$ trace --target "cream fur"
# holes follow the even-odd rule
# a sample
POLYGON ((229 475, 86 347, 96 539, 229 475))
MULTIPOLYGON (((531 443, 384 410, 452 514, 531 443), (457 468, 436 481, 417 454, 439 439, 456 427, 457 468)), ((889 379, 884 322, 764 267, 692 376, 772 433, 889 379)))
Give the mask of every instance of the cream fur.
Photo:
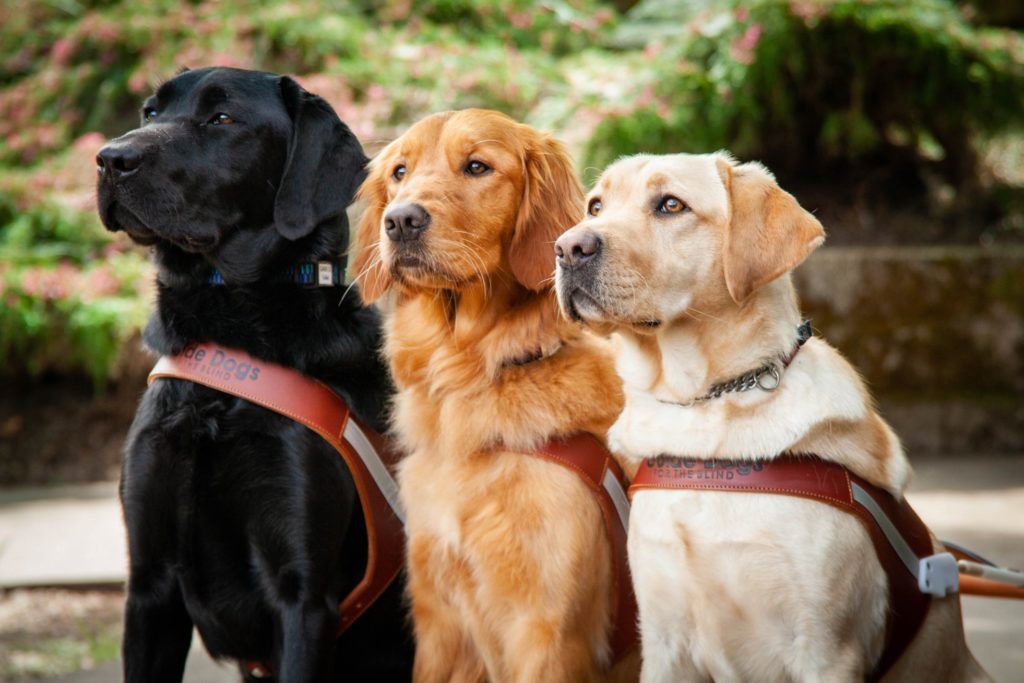
MULTIPOLYGON (((901 497, 910 477, 910 466, 896 435, 878 415, 860 377, 836 350, 817 337, 807 342, 783 376, 778 390, 730 394, 688 407, 665 402, 685 403, 710 387, 785 354, 794 346, 800 315, 788 272, 822 242, 823 230, 760 164, 738 164, 726 154, 627 157, 606 170, 591 193, 602 209, 561 238, 588 230, 599 236, 604 247, 589 276, 558 268, 559 302, 599 329, 616 329, 617 369, 624 382, 625 408, 609 432, 609 447, 636 467, 643 458, 660 454, 747 459, 771 458, 788 451, 818 453, 901 497), (671 216, 651 210, 667 194, 680 199, 689 208, 671 216)), ((888 584, 867 533, 855 518, 825 504, 783 496, 700 491, 640 490, 633 499, 629 541, 630 563, 640 611, 643 661, 641 680, 650 683, 687 681, 862 681, 882 653, 888 584)), ((969 680, 986 678, 964 644, 958 596, 935 601, 921 632, 885 680, 969 680)))

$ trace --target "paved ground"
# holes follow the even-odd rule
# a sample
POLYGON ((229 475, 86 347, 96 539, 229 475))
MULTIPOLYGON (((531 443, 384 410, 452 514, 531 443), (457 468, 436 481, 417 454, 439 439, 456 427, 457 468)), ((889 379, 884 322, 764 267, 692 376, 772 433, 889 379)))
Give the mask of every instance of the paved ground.
MULTIPOLYGON (((0 587, 36 585, 103 584, 123 581, 125 569, 124 541, 114 484, 51 490, 25 490, 0 492, 0 587)), ((969 457, 919 462, 910 498, 919 514, 942 538, 959 541, 1005 566, 1024 567, 1024 457, 969 457)), ((1024 601, 964 598, 965 625, 972 650, 997 681, 1004 683, 1024 682, 1024 601)), ((238 679, 232 668, 211 662, 197 640, 193 647, 185 677, 186 683, 224 683, 238 679)), ((107 683, 120 680, 119 665, 113 664, 57 679, 53 683, 107 683)))

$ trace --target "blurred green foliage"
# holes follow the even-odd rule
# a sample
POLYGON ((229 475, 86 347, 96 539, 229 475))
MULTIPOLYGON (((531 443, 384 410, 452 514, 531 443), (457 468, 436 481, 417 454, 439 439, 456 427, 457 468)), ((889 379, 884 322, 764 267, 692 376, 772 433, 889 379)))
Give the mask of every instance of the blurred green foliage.
POLYGON ((622 153, 731 150, 743 158, 759 158, 781 172, 817 176, 894 169, 907 187, 964 198, 989 197, 1001 206, 1024 210, 1023 178, 1005 159, 992 162, 992 148, 1019 131, 1024 113, 1024 44, 1012 6, 998 0, 727 0, 619 0, 547 0, 539 4, 522 0, 326 0, 219 3, 212 0, 154 0, 145 4, 109 0, 7 0, 0 8, 0 358, 7 371, 88 371, 100 384, 113 368, 122 342, 137 331, 147 306, 149 273, 143 254, 101 229, 92 203, 93 156, 103 140, 137 125, 139 103, 154 87, 183 67, 227 65, 289 73, 328 100, 373 153, 413 121, 433 111, 474 106, 492 107, 556 132, 576 154, 586 180, 622 153))
POLYGON ((977 139, 1024 125, 1024 42, 1018 32, 973 27, 955 6, 944 0, 827 0, 805 1, 751 0, 731 3, 689 2, 689 13, 679 16, 678 3, 649 0, 634 8, 616 36, 620 45, 633 45, 642 35, 652 56, 649 78, 653 91, 639 109, 604 119, 587 145, 586 161, 599 167, 621 154, 637 151, 730 149, 741 157, 763 159, 771 168, 815 174, 838 167, 897 164, 930 171, 955 188, 973 187, 979 177, 977 139))
POLYGON ((104 233, 93 215, 45 202, 22 208, 12 196, 0 191, 0 368, 23 368, 33 374, 45 371, 86 372, 99 388, 104 385, 124 343, 145 321, 149 301, 139 294, 148 290, 148 264, 138 253, 121 251, 104 233))

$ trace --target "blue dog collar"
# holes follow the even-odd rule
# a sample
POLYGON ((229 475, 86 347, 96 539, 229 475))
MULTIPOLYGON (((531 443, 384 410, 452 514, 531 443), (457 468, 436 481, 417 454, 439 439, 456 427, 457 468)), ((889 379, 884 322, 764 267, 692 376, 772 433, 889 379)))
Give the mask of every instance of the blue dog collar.
MULTIPOLYGON (((309 287, 330 287, 344 284, 345 270, 343 264, 333 261, 319 261, 315 262, 306 262, 291 266, 282 271, 275 281, 290 282, 309 287)), ((208 278, 208 285, 223 285, 227 284, 219 270, 213 269, 208 278)))

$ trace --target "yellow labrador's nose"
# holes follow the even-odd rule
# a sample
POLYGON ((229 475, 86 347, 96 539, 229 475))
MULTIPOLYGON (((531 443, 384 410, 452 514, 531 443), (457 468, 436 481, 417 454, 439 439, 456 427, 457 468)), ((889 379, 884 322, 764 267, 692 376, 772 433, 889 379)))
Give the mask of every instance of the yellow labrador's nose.
POLYGON ((577 231, 573 230, 564 234, 556 241, 555 248, 558 264, 566 268, 572 268, 580 266, 596 257, 600 252, 602 244, 600 237, 595 233, 588 231, 577 231))

